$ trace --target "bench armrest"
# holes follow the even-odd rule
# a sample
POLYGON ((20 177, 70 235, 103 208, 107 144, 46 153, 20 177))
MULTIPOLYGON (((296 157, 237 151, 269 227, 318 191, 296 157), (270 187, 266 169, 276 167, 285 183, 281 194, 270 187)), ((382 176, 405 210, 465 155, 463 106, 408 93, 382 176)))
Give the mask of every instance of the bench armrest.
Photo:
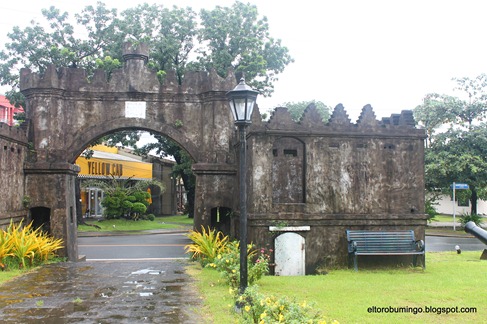
POLYGON ((416 242, 415 240, 416 250, 419 251, 424 251, 425 249, 425 244, 423 240, 417 240, 416 242))
POLYGON ((349 241, 348 246, 348 253, 352 253, 356 252, 357 248, 357 243, 354 241, 349 241))

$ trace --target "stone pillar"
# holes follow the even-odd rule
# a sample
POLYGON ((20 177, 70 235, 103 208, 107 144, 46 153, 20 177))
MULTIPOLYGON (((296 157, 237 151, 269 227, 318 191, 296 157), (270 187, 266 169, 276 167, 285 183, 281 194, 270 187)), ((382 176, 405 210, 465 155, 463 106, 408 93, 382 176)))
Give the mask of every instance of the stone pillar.
POLYGON ((62 256, 67 257, 69 261, 78 261, 77 236, 77 229, 75 187, 77 174, 79 171, 79 167, 68 163, 55 163, 39 162, 37 163, 26 163, 24 170, 26 181, 26 193, 31 199, 30 207, 44 207, 50 209, 50 222, 51 234, 57 239, 63 239, 64 248, 57 253, 62 256))
POLYGON ((222 164, 197 163, 192 165, 193 171, 196 176, 195 199, 195 211, 194 226, 195 230, 200 230, 202 225, 206 227, 211 224, 210 214, 212 208, 219 207, 226 207, 236 211, 237 202, 234 200, 235 192, 238 192, 236 173, 236 165, 222 164))

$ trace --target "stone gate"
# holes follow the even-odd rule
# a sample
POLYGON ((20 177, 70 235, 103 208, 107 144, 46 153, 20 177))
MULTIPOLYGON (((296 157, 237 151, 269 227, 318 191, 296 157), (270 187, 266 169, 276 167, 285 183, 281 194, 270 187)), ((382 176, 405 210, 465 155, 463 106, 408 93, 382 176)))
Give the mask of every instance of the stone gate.
POLYGON ((145 67, 148 57, 148 48, 143 45, 133 48, 128 43, 124 49, 124 67, 112 73, 108 79, 104 71, 97 70, 90 81, 83 69, 63 68, 58 70, 51 65, 43 75, 35 74, 25 69, 21 71, 21 90, 26 98, 26 117, 30 123, 28 138, 32 151, 25 164, 26 194, 31 199, 30 208, 42 206, 50 210, 52 235, 67 239, 66 252, 70 260, 77 260, 75 181, 79 169, 74 163, 78 155, 94 140, 111 133, 126 129, 137 129, 151 131, 168 136, 186 150, 194 161, 193 170, 197 178, 195 207, 198 218, 195 225, 208 223, 211 209, 217 206, 231 206, 234 198, 234 186, 236 171, 232 139, 234 135, 233 120, 224 94, 235 86, 235 77, 230 75, 225 80, 213 73, 187 73, 183 84, 179 85, 174 73, 169 73, 161 85, 155 73, 145 67))
MULTIPOLYGON (((146 68, 148 49, 143 45, 133 48, 128 44, 124 48, 124 67, 108 76, 99 69, 89 80, 84 70, 50 67, 42 76, 25 69, 21 71, 21 90, 26 97, 26 111, 28 123, 25 161, 23 170, 25 181, 24 195, 30 197, 29 208, 42 208, 43 212, 50 214, 52 234, 66 240, 65 254, 72 260, 77 260, 75 181, 78 169, 74 162, 77 156, 94 140, 111 133, 126 129, 137 129, 155 132, 168 136, 184 148, 194 160, 193 169, 196 176, 195 229, 202 225, 216 227, 232 235, 237 234, 238 218, 237 138, 232 117, 224 94, 235 87, 236 81, 231 72, 225 80, 212 72, 187 73, 182 84, 178 84, 175 74, 169 73, 161 84, 155 73, 146 68)), ((337 105, 328 123, 323 123, 314 106, 307 108, 300 122, 294 122, 285 108, 277 108, 267 123, 261 120, 258 106, 254 111, 252 124, 248 130, 248 212, 249 240, 260 246, 273 247, 274 239, 281 233, 294 232, 305 238, 306 273, 311 273, 324 264, 345 264, 347 255, 345 229, 352 228, 414 229, 417 237, 424 239, 425 216, 424 211, 424 177, 423 152, 424 130, 416 129, 411 110, 377 121, 371 106, 365 106, 357 123, 351 123, 342 105, 337 105)))

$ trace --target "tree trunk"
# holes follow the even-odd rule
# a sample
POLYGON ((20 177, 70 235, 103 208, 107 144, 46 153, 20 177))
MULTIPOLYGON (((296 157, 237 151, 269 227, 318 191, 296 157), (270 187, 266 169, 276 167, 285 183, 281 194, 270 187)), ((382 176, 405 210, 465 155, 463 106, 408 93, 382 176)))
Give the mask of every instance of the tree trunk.
POLYGON ((76 209, 76 214, 77 222, 78 224, 82 224, 84 223, 82 211, 81 196, 81 188, 80 179, 78 178, 76 178, 75 183, 75 189, 76 209))
POLYGON ((183 184, 185 188, 187 201, 187 206, 188 218, 194 218, 194 211, 195 193, 195 189, 194 182, 195 182, 193 174, 189 175, 182 173, 183 184))
POLYGON ((477 202, 478 198, 477 193, 474 187, 471 187, 471 192, 472 192, 470 200, 471 202, 471 215, 476 215, 477 213, 477 202))

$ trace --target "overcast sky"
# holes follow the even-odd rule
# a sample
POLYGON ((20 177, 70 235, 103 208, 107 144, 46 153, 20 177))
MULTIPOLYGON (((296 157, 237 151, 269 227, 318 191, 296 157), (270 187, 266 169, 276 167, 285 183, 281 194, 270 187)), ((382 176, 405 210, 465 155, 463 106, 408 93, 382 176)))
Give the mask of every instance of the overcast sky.
MULTIPOLYGON (((295 61, 286 68, 275 85, 275 92, 272 98, 259 98, 258 103, 262 112, 286 102, 309 100, 319 100, 332 107, 342 102, 354 123, 358 117, 363 106, 371 103, 378 119, 416 107, 427 93, 435 92, 459 95, 453 91, 455 84, 450 80, 454 77, 474 77, 487 71, 486 18, 487 1, 483 0, 393 0, 346 0, 326 1, 306 0, 294 1, 251 0, 245 1, 256 5, 261 16, 268 16, 271 36, 281 39, 295 61)), ((73 14, 85 6, 97 2, 89 0, 18 0, 13 2, 2 1, 0 5, 2 16, 0 23, 0 43, 2 47, 7 39, 6 34, 16 25, 24 28, 31 19, 41 20, 40 9, 53 5, 73 14)), ((161 3, 168 6, 175 4, 181 7, 189 6, 197 10, 203 7, 210 9, 217 5, 231 6, 234 1, 226 0, 199 0, 131 1, 106 0, 107 7, 123 10, 141 3, 161 3)))

